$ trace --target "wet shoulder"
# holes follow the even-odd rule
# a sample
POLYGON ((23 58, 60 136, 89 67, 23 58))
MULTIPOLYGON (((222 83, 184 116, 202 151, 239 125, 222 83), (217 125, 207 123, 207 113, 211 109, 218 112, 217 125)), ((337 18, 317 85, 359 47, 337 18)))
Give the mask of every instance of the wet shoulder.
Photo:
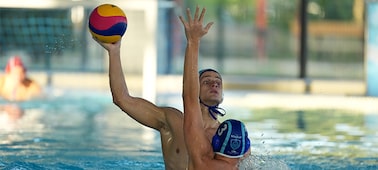
POLYGON ((162 107, 164 111, 165 112, 167 117, 177 118, 181 118, 182 120, 183 116, 183 112, 177 109, 178 108, 170 107, 162 107))

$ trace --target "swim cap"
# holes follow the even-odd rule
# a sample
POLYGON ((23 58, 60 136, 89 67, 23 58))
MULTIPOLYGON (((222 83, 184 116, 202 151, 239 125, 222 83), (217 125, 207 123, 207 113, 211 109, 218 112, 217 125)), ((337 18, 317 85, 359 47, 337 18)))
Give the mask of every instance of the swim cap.
POLYGON ((26 68, 25 68, 23 63, 20 57, 19 56, 16 56, 12 57, 9 59, 5 68, 5 72, 8 73, 15 67, 18 66, 22 67, 25 72, 26 70, 26 68))
POLYGON ((230 158, 238 158, 243 157, 243 155, 247 152, 250 147, 250 141, 248 137, 248 133, 245 128, 244 124, 240 121, 232 119, 228 119, 221 123, 217 130, 215 135, 213 136, 212 143, 213 151, 217 154, 230 158))
POLYGON ((217 73, 221 79, 221 76, 219 72, 213 69, 209 68, 205 69, 203 69, 199 71, 199 77, 201 77, 203 73, 210 71, 217 73))

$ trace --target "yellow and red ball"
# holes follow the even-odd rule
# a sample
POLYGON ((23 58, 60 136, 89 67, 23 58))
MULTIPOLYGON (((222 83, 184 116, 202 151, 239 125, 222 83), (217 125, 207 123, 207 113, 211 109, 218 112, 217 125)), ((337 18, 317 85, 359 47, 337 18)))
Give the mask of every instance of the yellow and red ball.
POLYGON ((97 6, 91 13, 89 17, 89 29, 92 36, 102 42, 109 43, 113 43, 119 41, 122 37, 126 31, 127 27, 127 18, 125 14, 122 9, 121 9, 115 5, 109 4, 103 4, 98 6, 97 6))

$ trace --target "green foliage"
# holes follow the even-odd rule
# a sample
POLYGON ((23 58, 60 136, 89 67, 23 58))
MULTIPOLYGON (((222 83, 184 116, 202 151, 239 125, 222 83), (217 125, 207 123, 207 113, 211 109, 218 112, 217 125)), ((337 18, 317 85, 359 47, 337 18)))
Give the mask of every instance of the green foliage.
POLYGON ((362 114, 355 112, 343 110, 324 110, 326 109, 313 110, 309 109, 309 110, 288 111, 277 109, 262 109, 260 110, 254 110, 254 114, 252 120, 248 120, 251 121, 276 120, 278 123, 277 130, 282 133, 290 133, 303 131, 309 134, 319 134, 327 136, 331 138, 337 135, 345 135, 346 138, 356 138, 357 136, 350 135, 343 131, 335 129, 336 125, 340 124, 344 124, 353 127, 363 127, 364 123, 364 118, 362 114), (303 121, 305 128, 299 128, 299 120, 303 121))
MULTIPOLYGON (((186 1, 186 5, 191 8, 194 8, 197 4, 201 7, 206 7, 208 11, 208 17, 212 18, 212 19, 216 18, 219 13, 218 9, 221 9, 223 15, 229 17, 234 21, 240 23, 249 23, 255 19, 256 15, 256 0, 196 0, 192 1, 186 1)), ((316 7, 320 9, 319 13, 314 13, 308 12, 309 20, 340 20, 345 21, 353 19, 353 10, 354 0, 308 0, 308 6, 309 4, 308 11, 312 7, 316 7)), ((284 28, 287 28, 287 24, 291 22, 299 10, 298 7, 300 0, 291 1, 291 3, 288 3, 284 0, 266 0, 267 9, 266 7, 268 22, 271 24, 275 24, 284 28)))
POLYGON ((225 0, 224 10, 236 21, 239 22, 251 22, 253 19, 254 21, 255 13, 255 4, 253 1, 247 0, 225 0))
POLYGON ((317 15, 312 14, 309 14, 310 19, 317 20, 339 20, 345 21, 352 20, 353 18, 353 10, 354 0, 309 0, 309 5, 314 4, 312 5, 317 5, 319 6, 321 10, 321 14, 317 15))

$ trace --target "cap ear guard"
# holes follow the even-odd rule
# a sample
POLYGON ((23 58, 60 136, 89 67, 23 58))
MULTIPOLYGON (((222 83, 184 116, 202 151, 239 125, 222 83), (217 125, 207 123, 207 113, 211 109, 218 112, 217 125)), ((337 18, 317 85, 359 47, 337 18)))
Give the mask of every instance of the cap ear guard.
POLYGON ((215 152, 219 152, 222 144, 221 143, 221 142, 218 135, 214 135, 212 139, 212 143, 213 151, 215 152))
POLYGON ((246 140, 245 146, 245 150, 243 151, 243 155, 249 150, 250 146, 250 140, 248 137, 246 140))
POLYGON ((227 137, 231 132, 232 128, 230 122, 224 121, 224 122, 220 124, 216 132, 213 137, 212 141, 213 151, 216 152, 221 152, 223 146, 224 148, 226 144, 227 146, 228 141, 227 137))

